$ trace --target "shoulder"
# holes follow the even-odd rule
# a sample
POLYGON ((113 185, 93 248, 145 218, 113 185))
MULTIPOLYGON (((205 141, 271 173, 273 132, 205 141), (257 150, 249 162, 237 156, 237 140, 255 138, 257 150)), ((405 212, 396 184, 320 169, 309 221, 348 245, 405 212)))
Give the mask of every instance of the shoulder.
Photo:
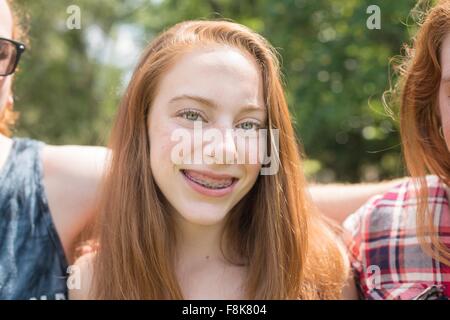
MULTIPOLYGON (((356 232, 367 238, 374 236, 380 236, 382 232, 388 232, 394 228, 401 229, 411 229, 415 228, 415 220, 417 208, 419 201, 418 189, 420 185, 418 180, 411 179, 406 179, 383 194, 374 196, 359 209, 354 213, 348 217, 344 224, 345 229, 354 234, 356 232)), ((428 196, 427 200, 429 204, 447 204, 448 202, 446 195, 446 186, 438 177, 429 175, 423 181, 426 185, 428 196)), ((440 211, 439 208, 434 207, 432 211, 440 211)))
MULTIPOLYGON (((348 246, 359 287, 362 293, 366 297, 377 299, 384 298, 404 298, 422 288, 428 280, 436 277, 435 270, 430 266, 434 265, 433 259, 424 252, 417 234, 417 208, 419 201, 419 181, 412 179, 407 179, 384 194, 373 197, 367 203, 344 222, 344 227, 351 235, 348 241, 348 246)), ((421 181, 425 183, 428 195, 427 202, 431 209, 431 214, 442 216, 448 209, 448 203, 445 184, 434 176, 429 176, 421 181)), ((441 225, 446 221, 439 219, 441 225)))
POLYGON ((0 150, 2 154, 0 157, 5 163, 7 159, 18 170, 14 170, 14 174, 23 176, 27 176, 30 178, 34 178, 39 171, 41 162, 39 156, 41 147, 45 144, 39 141, 26 138, 8 138, 2 137, 0 140, 0 150))
POLYGON ((72 270, 72 275, 73 279, 71 287, 69 287, 69 299, 74 300, 87 300, 92 298, 92 294, 91 294, 93 274, 94 271, 93 266, 95 257, 95 253, 88 253, 78 258, 75 263, 71 266, 72 270))
POLYGON ((359 209, 348 217, 343 224, 347 237, 345 238, 354 270, 361 276, 366 273, 366 269, 373 264, 378 265, 378 261, 374 261, 374 259, 382 259, 384 262, 384 257, 389 247, 396 243, 389 240, 402 227, 398 218, 402 216, 401 223, 405 223, 405 221, 415 221, 415 217, 410 214, 411 219, 405 219, 404 210, 410 183, 409 179, 406 179, 383 194, 374 196, 370 199, 359 209), (373 257, 368 261, 367 256, 373 257))

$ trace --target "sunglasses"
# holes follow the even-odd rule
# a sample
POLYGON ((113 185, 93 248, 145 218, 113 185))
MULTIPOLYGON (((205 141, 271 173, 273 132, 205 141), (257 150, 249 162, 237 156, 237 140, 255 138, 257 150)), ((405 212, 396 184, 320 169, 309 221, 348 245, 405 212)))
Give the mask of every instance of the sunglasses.
POLYGON ((14 73, 19 62, 20 58, 22 54, 26 49, 25 45, 19 42, 13 40, 0 37, 0 76, 6 76, 10 75, 14 73))

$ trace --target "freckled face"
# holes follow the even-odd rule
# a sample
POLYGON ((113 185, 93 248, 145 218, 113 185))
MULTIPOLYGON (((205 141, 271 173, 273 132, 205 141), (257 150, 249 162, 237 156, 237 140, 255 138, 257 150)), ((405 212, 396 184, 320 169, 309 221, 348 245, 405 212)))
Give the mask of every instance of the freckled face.
POLYGON ((265 126, 267 116, 264 102, 261 72, 253 59, 240 51, 229 47, 197 48, 181 56, 162 78, 149 115, 149 135, 151 148, 151 167, 156 183, 170 204, 182 218, 194 224, 211 225, 222 222, 228 213, 250 190, 256 182, 261 168, 260 164, 228 164, 216 158, 216 152, 210 154, 208 147, 220 152, 224 157, 233 158, 241 156, 243 152, 228 133, 235 129, 256 130, 265 126), (182 129, 194 138, 194 127, 200 122, 204 131, 213 129, 222 134, 223 139, 197 145, 190 144, 186 149, 189 157, 193 160, 195 151, 199 151, 204 156, 213 156, 213 162, 187 165, 173 163, 172 151, 180 142, 173 140, 172 135, 175 130, 182 129))

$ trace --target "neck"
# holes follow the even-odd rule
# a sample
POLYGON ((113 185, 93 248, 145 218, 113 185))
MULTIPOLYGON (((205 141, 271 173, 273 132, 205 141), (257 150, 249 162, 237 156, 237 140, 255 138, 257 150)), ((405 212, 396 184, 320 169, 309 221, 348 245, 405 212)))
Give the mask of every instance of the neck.
POLYGON ((11 148, 12 144, 12 140, 9 138, 0 133, 0 170, 2 169, 9 155, 11 148))
POLYGON ((9 138, 3 134, 1 132, 0 135, 0 143, 1 143, 7 140, 10 140, 10 138, 9 138))
POLYGON ((220 249, 222 232, 224 224, 223 223, 212 225, 200 225, 194 224, 186 220, 182 216, 177 219, 178 236, 176 252, 177 252, 178 261, 196 261, 219 260, 223 260, 223 255, 220 249))

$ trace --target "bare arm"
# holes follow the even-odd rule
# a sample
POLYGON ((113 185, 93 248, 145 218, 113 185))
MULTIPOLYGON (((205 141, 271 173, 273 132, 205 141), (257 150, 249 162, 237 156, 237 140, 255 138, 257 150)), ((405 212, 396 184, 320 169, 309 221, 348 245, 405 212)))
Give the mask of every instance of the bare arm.
POLYGON ((94 216, 93 206, 98 195, 98 191, 103 174, 107 159, 108 153, 107 149, 99 147, 61 146, 45 146, 42 153, 44 168, 44 185, 49 204, 50 211, 56 228, 67 257, 71 262, 74 242, 80 233, 92 220, 94 216))
POLYGON ((349 277, 347 282, 344 287, 342 293, 342 300, 358 300, 359 298, 355 282, 352 276, 350 277, 349 277))
POLYGON ((92 299, 91 290, 92 286, 93 272, 93 261, 95 256, 94 252, 80 257, 77 260, 73 266, 75 268, 79 282, 77 283, 78 287, 69 288, 69 300, 87 300, 92 299))
POLYGON ((327 216, 340 223, 342 223, 348 216, 359 208, 370 198, 375 195, 384 193, 401 182, 405 178, 377 183, 365 184, 330 184, 326 185, 314 184, 309 187, 309 191, 316 206, 327 216))

